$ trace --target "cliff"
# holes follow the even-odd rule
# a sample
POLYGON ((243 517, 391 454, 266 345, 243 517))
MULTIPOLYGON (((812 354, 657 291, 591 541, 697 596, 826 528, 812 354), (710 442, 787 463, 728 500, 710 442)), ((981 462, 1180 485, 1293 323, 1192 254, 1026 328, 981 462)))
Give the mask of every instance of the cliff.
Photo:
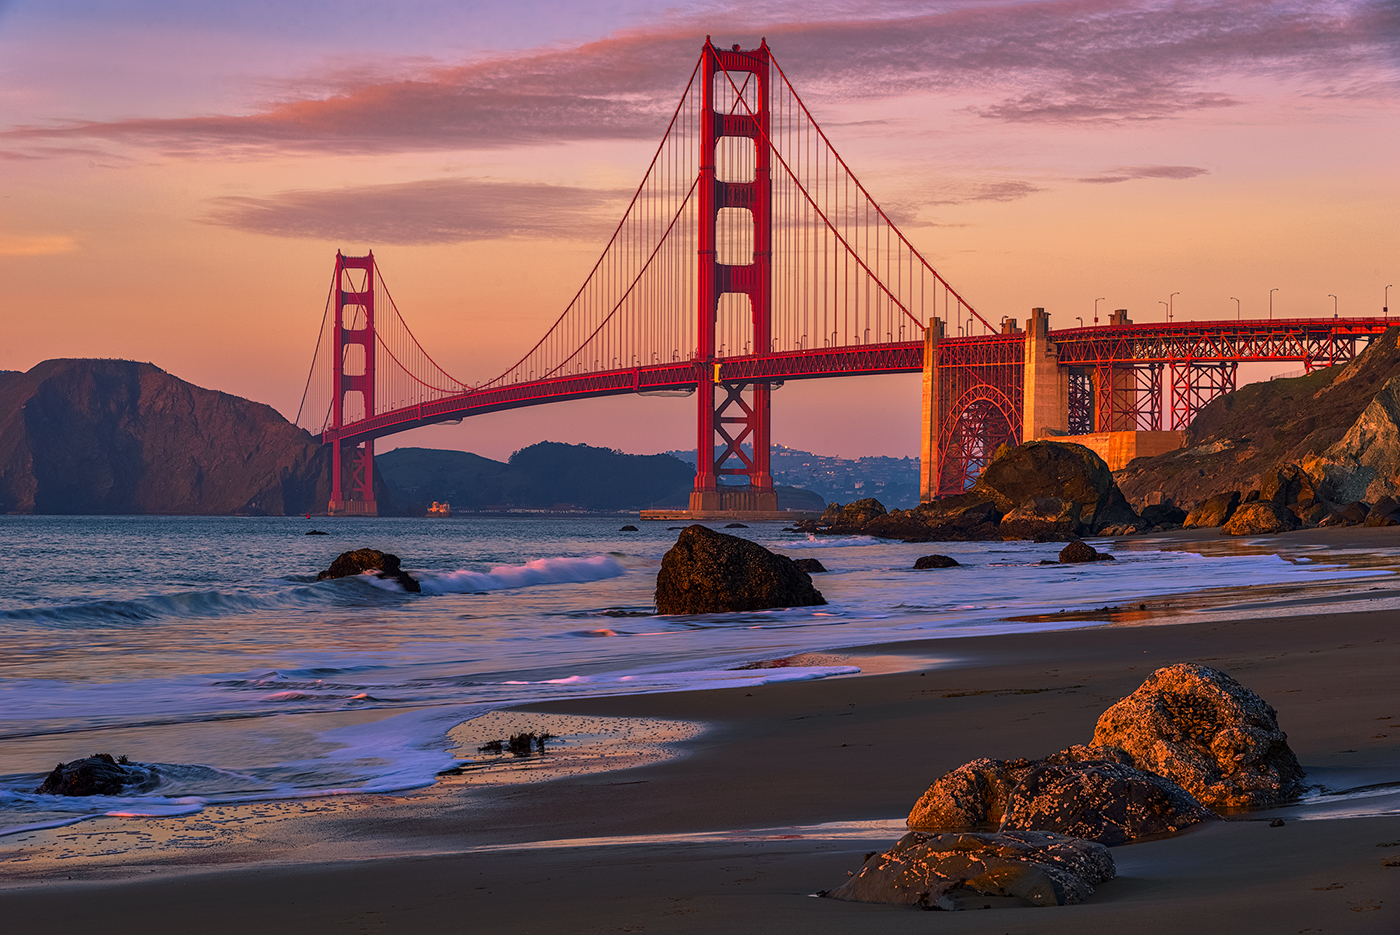
POLYGON ((1218 493, 1258 489, 1263 476, 1279 465, 1298 464, 1314 479, 1320 496, 1334 503, 1396 495, 1400 450, 1393 417, 1399 416, 1400 370, 1400 328, 1390 328, 1350 363, 1317 370, 1301 377, 1250 384, 1205 406, 1187 429, 1185 447, 1157 457, 1136 459, 1114 477, 1131 503, 1140 508, 1156 490, 1186 509, 1218 493))
POLYGON ((0 371, 0 512, 79 514, 283 514, 324 510, 329 496, 329 450, 268 406, 189 384, 150 364, 123 360, 57 359, 43 362, 26 372, 0 371))

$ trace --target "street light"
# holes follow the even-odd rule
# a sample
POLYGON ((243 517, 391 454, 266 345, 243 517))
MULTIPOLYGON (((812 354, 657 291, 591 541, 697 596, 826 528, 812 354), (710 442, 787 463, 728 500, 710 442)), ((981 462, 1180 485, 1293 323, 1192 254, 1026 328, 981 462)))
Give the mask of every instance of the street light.
POLYGON ((1101 297, 1094 300, 1094 323, 1096 327, 1099 323, 1099 319, 1098 315, 1097 306, 1098 302, 1105 300, 1106 297, 1101 297))
POLYGON ((1170 322, 1171 318, 1171 314, 1169 302, 1160 300, 1158 304, 1164 305, 1167 309, 1167 321, 1170 322))
POLYGON ((1389 288, 1392 288, 1392 284, 1385 286, 1385 297, 1383 305, 1383 317, 1388 317, 1388 292, 1389 288))
POLYGON ((1241 309, 1240 300, 1235 297, 1230 297, 1230 299, 1236 301, 1237 305, 1237 321, 1241 320, 1241 309))
POLYGON ((1079 326, 1082 330, 1083 326, 1084 328, 1082 316, 1076 316, 1076 320, 1079 322, 1079 326))
POLYGON ((1174 292, 1169 297, 1169 301, 1168 320, 1169 322, 1173 319, 1174 299, 1175 295, 1180 294, 1180 292, 1174 292))
POLYGON ((1272 319, 1273 303, 1273 293, 1280 290, 1276 287, 1269 291, 1269 316, 1270 320, 1272 319))
POLYGON ((1338 318, 1338 300, 1336 295, 1332 294, 1327 294, 1334 299, 1334 319, 1338 318))

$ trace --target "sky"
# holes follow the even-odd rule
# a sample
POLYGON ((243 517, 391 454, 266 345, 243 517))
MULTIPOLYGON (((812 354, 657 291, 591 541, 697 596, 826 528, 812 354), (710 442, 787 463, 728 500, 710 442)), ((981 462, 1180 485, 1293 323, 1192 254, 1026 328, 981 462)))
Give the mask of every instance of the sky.
MULTIPOLYGON (((1169 300, 1178 319, 1234 318, 1266 317, 1271 289, 1278 317, 1380 313, 1386 285, 1400 281, 1400 1, 1138 2, 951 0, 947 2, 591 2, 169 2, 157 0, 0 0, 0 260, 5 328, 0 369, 23 370, 52 357, 115 357, 150 361, 189 382, 266 402, 292 418, 302 397, 337 248, 353 255, 373 249, 400 312, 436 361, 464 383, 485 382, 520 358, 566 306, 602 249, 622 193, 637 185, 707 36, 751 48, 762 36, 846 161, 932 264, 990 321, 1046 307, 1056 328, 1124 307, 1135 321, 1163 321, 1169 300)), ((392 436, 379 445, 461 448, 499 459, 537 440, 584 442, 640 453, 694 447, 694 400, 621 397, 514 410, 392 436)), ((841 456, 917 454, 920 404, 917 374, 791 382, 773 397, 775 442, 841 456)))

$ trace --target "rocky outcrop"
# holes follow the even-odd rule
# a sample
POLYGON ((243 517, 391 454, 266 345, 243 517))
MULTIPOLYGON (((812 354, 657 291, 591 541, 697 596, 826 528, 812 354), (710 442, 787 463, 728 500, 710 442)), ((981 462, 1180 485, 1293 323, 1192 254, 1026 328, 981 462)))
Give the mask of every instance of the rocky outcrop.
POLYGON ((45 361, 25 373, 0 372, 0 513, 122 514, 127 513, 282 515, 324 510, 329 497, 329 448, 266 405, 192 385, 148 363, 119 360, 62 359, 45 361))
POLYGON ((1186 791, 1170 780, 1119 762, 1091 762, 1044 764, 1028 772, 1007 796, 1001 830, 1036 830, 1051 831, 1112 846, 1176 833, 1215 816, 1186 791))
POLYGON ((1214 495, 1201 502, 1187 514, 1183 524, 1184 528, 1206 528, 1222 526, 1232 517, 1240 502, 1240 495, 1238 491, 1229 491, 1214 495))
POLYGON ((808 574, 821 573, 825 573, 828 571, 818 559, 812 558, 801 558, 794 560, 794 565, 800 570, 808 574))
POLYGON ((1379 499, 1368 512, 1363 522, 1365 526, 1374 527, 1400 525, 1400 516, 1396 516, 1400 509, 1400 503, 1394 497, 1386 496, 1379 499))
POLYGON ((1157 670, 1133 694, 1113 705, 1098 719, 1092 744, 1116 747, 1129 753, 1137 766, 1172 780, 1212 809, 1255 808, 1277 804, 1295 797, 1302 789, 1303 772, 1278 725, 1276 711, 1253 692, 1223 672, 1202 665, 1182 663, 1157 670))
POLYGON ((97 795, 112 796, 138 794, 151 791, 159 785, 160 777, 154 768, 141 764, 130 763, 125 757, 114 758, 109 754, 94 754, 89 757, 65 763, 59 763, 38 788, 34 790, 36 794, 71 796, 90 796, 97 795))
POLYGON ((1236 509, 1229 520, 1222 526, 1222 533, 1234 536, 1271 534, 1289 531, 1298 528, 1301 523, 1295 513, 1270 501, 1261 499, 1243 504, 1236 509))
POLYGON ((418 593, 422 591, 419 582, 401 568, 401 559, 396 555, 368 548, 341 553, 331 564, 329 568, 318 574, 317 580, 323 580, 348 577, 370 572, 383 579, 396 581, 406 592, 418 593))
POLYGON ((1135 768, 1130 754, 1112 747, 1076 746, 1041 760, 975 760, 940 777, 912 808, 906 823, 911 829, 942 833, 996 829, 1063 833, 1112 845, 1173 833, 1215 816, 1171 780, 1135 768))
POLYGON ((1007 900, 1009 904, 1040 907, 1081 903, 1094 893, 1093 887, 1116 876, 1111 853, 1102 845, 1061 835, 1032 832, 928 834, 914 831, 903 836, 892 848, 868 859, 857 874, 827 895, 836 899, 950 910, 987 907, 989 898, 1007 900))
POLYGON ((936 554, 919 557, 912 566, 916 570, 937 569, 955 567, 959 567, 960 563, 949 556, 936 554))
POLYGON ((1187 518, 1187 512, 1174 504, 1170 503, 1159 503, 1145 506, 1140 512, 1142 520, 1148 526, 1163 529, 1169 529, 1182 526, 1187 518))
POLYGON ((1326 498, 1339 503, 1358 500, 1373 501, 1385 496, 1400 495, 1400 377, 1393 377, 1384 384, 1350 425, 1343 437, 1314 456, 1302 459, 1302 468, 1326 498))
POLYGON ((682 530, 676 544, 664 555, 657 579, 655 594, 658 614, 695 614, 745 611, 826 604, 824 597, 812 584, 809 576, 798 568, 792 559, 773 553, 754 542, 714 531, 697 523, 682 530))
POLYGON ((1070 543, 1060 551, 1058 559, 1060 563, 1068 564, 1075 563, 1089 563, 1103 561, 1114 561, 1115 557, 1107 553, 1102 553, 1080 540, 1076 540, 1070 543))
POLYGON ((1362 525, 1370 514, 1371 506, 1363 501, 1355 501, 1331 512, 1321 520, 1320 526, 1351 526, 1362 525))

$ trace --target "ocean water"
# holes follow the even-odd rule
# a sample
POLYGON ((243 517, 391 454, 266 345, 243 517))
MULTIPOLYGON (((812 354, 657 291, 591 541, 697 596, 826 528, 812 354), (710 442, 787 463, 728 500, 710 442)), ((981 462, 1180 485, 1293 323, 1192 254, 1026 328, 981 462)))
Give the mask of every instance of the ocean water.
POLYGON ((633 522, 641 531, 620 532, 627 517, 464 517, 448 519, 364 519, 0 516, 6 560, 0 619, 0 834, 63 824, 102 814, 167 815, 198 811, 208 803, 408 789, 432 783, 437 772, 457 763, 445 734, 455 725, 492 709, 528 701, 821 678, 859 671, 844 665, 735 668, 794 653, 884 642, 1086 625, 1007 618, 1112 605, 1202 589, 1317 582, 1391 573, 1260 555, 1212 556, 1140 548, 1117 553, 1118 561, 1087 566, 1038 565, 1058 552, 1057 544, 1007 543, 902 544, 861 537, 814 538, 767 524, 733 531, 793 557, 818 557, 830 571, 813 578, 829 605, 754 613, 663 617, 653 614, 654 574, 677 533, 663 524, 633 522), (141 795, 65 799, 32 792, 54 764, 99 752, 155 765, 161 785, 141 795), (370 576, 319 582, 314 577, 341 551, 366 546, 396 553, 423 584, 423 594, 409 594, 370 576), (964 567, 913 572, 913 558, 935 551, 955 556, 964 567))

